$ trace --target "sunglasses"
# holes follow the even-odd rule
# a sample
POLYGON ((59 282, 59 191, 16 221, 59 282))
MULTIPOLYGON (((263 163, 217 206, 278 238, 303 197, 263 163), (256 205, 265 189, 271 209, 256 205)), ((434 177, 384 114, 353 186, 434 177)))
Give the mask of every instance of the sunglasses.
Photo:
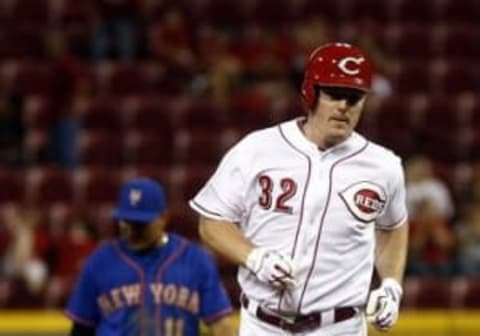
POLYGON ((344 88, 327 88, 323 87, 319 89, 333 100, 338 101, 342 100, 346 100, 347 104, 351 106, 355 105, 364 97, 366 93, 360 90, 344 88))

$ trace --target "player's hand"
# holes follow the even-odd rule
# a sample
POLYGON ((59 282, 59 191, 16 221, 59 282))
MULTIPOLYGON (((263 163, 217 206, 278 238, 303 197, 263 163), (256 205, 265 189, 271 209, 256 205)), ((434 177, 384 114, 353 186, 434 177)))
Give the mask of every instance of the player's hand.
POLYGON ((394 278, 385 278, 382 282, 380 287, 372 291, 369 296, 366 309, 366 315, 367 321, 374 325, 377 330, 384 331, 389 330, 396 322, 398 318, 400 301, 402 296, 402 289, 399 283, 394 278))
POLYGON ((291 258, 276 251, 269 250, 264 248, 254 248, 247 258, 246 265, 257 277, 261 281, 269 284, 277 288, 283 288, 295 285, 294 272, 294 267, 291 258))

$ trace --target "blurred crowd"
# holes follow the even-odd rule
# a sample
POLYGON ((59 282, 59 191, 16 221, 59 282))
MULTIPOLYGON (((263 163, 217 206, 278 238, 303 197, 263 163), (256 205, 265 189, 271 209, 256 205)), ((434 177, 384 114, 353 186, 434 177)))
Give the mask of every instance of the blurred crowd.
MULTIPOLYGON (((128 158, 110 162, 101 162, 118 149, 115 144, 126 139, 129 146, 144 135, 144 128, 130 130, 131 112, 144 102, 160 102, 159 107, 151 110, 145 126, 152 138, 163 140, 149 150, 163 153, 156 163, 135 162, 151 171, 173 162, 175 182, 178 178, 177 162, 188 168, 189 160, 167 158, 176 156, 178 143, 200 143, 187 155, 207 156, 208 146, 195 136, 197 130, 215 135, 213 142, 221 142, 226 131, 230 131, 219 152, 247 131, 303 114, 299 93, 306 55, 317 46, 333 39, 354 43, 371 53, 377 67, 373 93, 359 127, 361 132, 398 152, 403 157, 406 171, 407 199, 412 227, 408 268, 408 275, 435 276, 480 275, 480 165, 476 165, 473 116, 477 103, 473 97, 476 87, 457 89, 453 106, 454 121, 446 121, 448 128, 461 123, 461 135, 444 145, 445 134, 432 133, 430 125, 437 125, 427 112, 439 96, 445 98, 445 88, 437 85, 415 92, 415 77, 405 90, 398 69, 411 66, 395 50, 401 50, 401 43, 392 39, 404 25, 433 24, 440 35, 458 22, 448 22, 448 3, 464 3, 464 11, 451 11, 463 25, 468 24, 478 35, 479 25, 473 20, 468 23, 469 1, 431 1, 446 6, 433 21, 400 12, 379 10, 375 5, 414 3, 410 1, 357 1, 263 0, 259 1, 183 0, 10 0, 0 2, 0 78, 0 172, 9 179, 9 172, 29 172, 32 168, 45 167, 61 170, 77 179, 83 169, 93 166, 114 174, 114 170, 126 171, 132 164, 128 158), (102 136, 108 134, 106 148, 94 161, 88 161, 84 151, 85 139, 96 139, 100 129, 102 136), (179 135, 175 126, 181 118, 188 132, 179 135), (113 108, 113 118, 108 119, 104 104, 113 108), (156 119, 166 111, 172 114, 162 121, 156 119), (371 7, 354 6, 368 2, 371 7), (175 137, 175 144, 168 137, 175 137)), ((116 229, 108 225, 109 202, 99 205, 95 199, 89 207, 56 202, 43 208, 42 195, 37 195, 38 202, 17 202, 12 190, 4 189, 0 196, 0 307, 61 306, 84 259, 98 243, 114 234, 116 229)), ((436 57, 420 60, 445 75, 442 67, 456 57, 440 47, 445 52, 440 63, 436 57)), ((190 237, 195 238, 194 226, 178 228, 182 221, 193 222, 190 214, 180 213, 172 229, 190 230, 190 237)), ((192 192, 180 193, 172 204, 187 212, 184 204, 192 192)), ((193 185, 197 188, 205 175, 195 170, 193 185)), ((232 277, 232 268, 222 269, 224 277, 232 277)), ((164 181, 175 194, 174 182, 164 181)), ((216 152, 207 168, 220 156, 216 152)), ((467 57, 479 55, 475 50, 467 57)), ((479 72, 478 62, 472 70, 479 72)), ((444 112, 436 109, 437 116, 444 112)))

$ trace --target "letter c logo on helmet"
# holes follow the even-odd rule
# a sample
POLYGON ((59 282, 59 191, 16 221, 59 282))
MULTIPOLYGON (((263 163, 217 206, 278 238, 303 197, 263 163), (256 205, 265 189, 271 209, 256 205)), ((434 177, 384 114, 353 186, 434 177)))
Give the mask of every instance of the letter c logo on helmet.
POLYGON ((369 58, 363 51, 352 45, 345 43, 329 43, 316 48, 310 55, 307 63, 301 92, 307 109, 312 109, 316 98, 315 86, 343 87, 352 88, 369 92, 372 84, 373 67, 369 58))
POLYGON ((360 73, 360 69, 358 67, 361 63, 365 61, 365 58, 361 57, 360 58, 350 57, 346 57, 341 60, 338 64, 338 66, 345 74, 353 76, 353 75, 357 75, 360 73), (354 63, 353 66, 348 64, 350 63, 354 63))

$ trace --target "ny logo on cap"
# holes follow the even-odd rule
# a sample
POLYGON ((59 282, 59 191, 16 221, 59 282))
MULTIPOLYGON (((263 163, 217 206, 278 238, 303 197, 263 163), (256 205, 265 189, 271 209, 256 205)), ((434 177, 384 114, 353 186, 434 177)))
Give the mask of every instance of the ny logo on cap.
POLYGON ((129 194, 129 197, 130 203, 132 206, 136 206, 140 201, 142 197, 142 191, 138 189, 132 189, 129 194))

